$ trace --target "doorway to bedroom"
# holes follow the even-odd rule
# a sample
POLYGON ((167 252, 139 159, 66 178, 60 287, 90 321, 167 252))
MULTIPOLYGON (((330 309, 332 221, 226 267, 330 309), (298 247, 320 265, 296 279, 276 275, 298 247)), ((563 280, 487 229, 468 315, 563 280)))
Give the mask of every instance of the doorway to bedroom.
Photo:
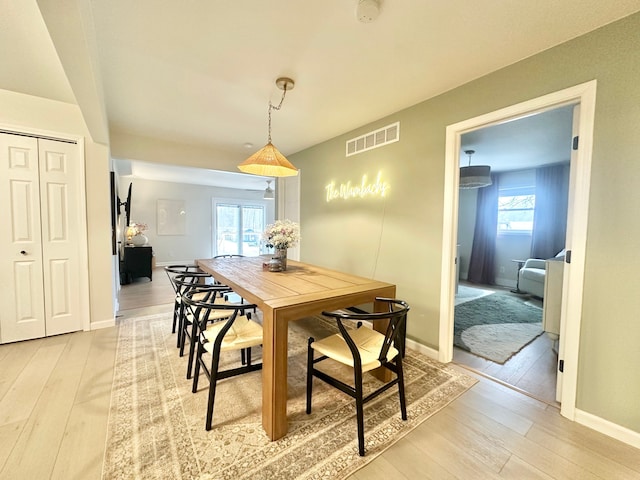
POLYGON ((464 366, 505 383, 551 405, 559 405, 556 401, 556 379, 557 349, 552 338, 542 331, 542 300, 533 296, 513 293, 510 288, 493 285, 480 285, 461 281, 455 301, 453 362, 464 366))
MULTIPOLYGON (((556 400, 557 328, 543 325, 545 259, 553 257, 565 247, 573 115, 574 105, 567 105, 466 133, 461 136, 461 165, 467 166, 466 155, 472 164, 490 166, 492 184, 481 188, 460 188, 458 207, 458 264, 460 284, 454 300, 454 361, 496 378, 551 404, 556 404, 556 400)), ((561 295, 561 285, 555 296, 561 295)))
MULTIPOLYGON (((576 390, 579 352, 586 237, 588 222, 588 209, 595 106, 596 82, 591 81, 448 126, 446 130, 446 145, 443 240, 442 285, 440 311, 439 359, 445 362, 452 361, 454 356, 454 304, 456 287, 464 284, 458 282, 456 261, 460 238, 458 230, 459 168, 468 162, 462 162, 462 137, 466 134, 493 126, 500 125, 566 106, 576 106, 572 131, 566 240, 565 245, 569 262, 560 262, 564 267, 560 276, 561 292, 557 299, 557 319, 559 323, 558 360, 556 398, 563 416, 573 419, 576 413, 576 390)), ((527 259, 513 257, 503 266, 506 274, 509 266, 517 273, 518 262, 527 259)), ((502 289, 512 290, 512 288, 496 285, 502 289)), ((502 273, 498 265, 498 276, 502 273)), ((499 294, 495 291, 491 296, 499 294)))

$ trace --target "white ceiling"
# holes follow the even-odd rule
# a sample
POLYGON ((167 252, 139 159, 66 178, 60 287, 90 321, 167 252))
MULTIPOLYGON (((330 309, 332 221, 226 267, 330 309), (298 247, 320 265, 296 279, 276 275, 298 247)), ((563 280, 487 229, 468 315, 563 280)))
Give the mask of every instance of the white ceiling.
MULTIPOLYGON (((273 111, 273 142, 286 156, 422 101, 640 10, 640 0, 507 0, 488 2, 469 0, 382 0, 379 18, 371 23, 360 23, 355 16, 357 0, 324 0, 315 2, 295 0, 193 0, 186 2, 163 0, 0 0, 0 51, 4 66, 0 71, 0 88, 70 102, 75 97, 63 72, 74 72, 73 58, 64 55, 64 71, 53 53, 74 47, 57 33, 55 46, 49 37, 37 5, 41 4, 48 26, 54 14, 65 20, 64 9, 74 4, 93 25, 84 25, 90 52, 94 82, 104 94, 104 109, 111 135, 119 132, 185 143, 223 153, 228 159, 239 162, 266 143, 268 102, 281 100, 274 79, 287 75, 297 82, 279 111, 273 111), (255 146, 249 151, 246 142, 255 146)), ((521 140, 507 149, 513 159, 546 143, 521 140)), ((474 140, 478 158, 489 149, 481 146, 483 141, 480 135, 474 140)))
POLYGON ((271 181, 271 188, 275 189, 276 185, 272 178, 240 173, 172 165, 162 164, 140 161, 116 160, 119 174, 131 180, 138 178, 142 179, 178 183, 250 190, 263 191, 267 188, 267 181, 271 181))
POLYGON ((494 172, 525 169, 539 166, 570 162, 572 139, 572 119, 574 107, 570 105, 496 125, 473 131, 462 135, 460 158, 461 165, 468 165, 469 157, 465 154, 465 150, 474 150, 471 159, 471 165, 490 165, 494 172))

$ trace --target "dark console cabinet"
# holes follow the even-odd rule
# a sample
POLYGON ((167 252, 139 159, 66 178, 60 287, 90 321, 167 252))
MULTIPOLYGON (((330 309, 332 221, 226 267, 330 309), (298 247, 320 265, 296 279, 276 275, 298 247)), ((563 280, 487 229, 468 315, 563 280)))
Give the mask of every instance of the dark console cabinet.
POLYGON ((123 248, 123 257, 121 262, 120 279, 122 284, 129 284, 134 278, 143 277, 147 277, 152 281, 152 263, 153 251, 151 246, 127 246, 123 248))

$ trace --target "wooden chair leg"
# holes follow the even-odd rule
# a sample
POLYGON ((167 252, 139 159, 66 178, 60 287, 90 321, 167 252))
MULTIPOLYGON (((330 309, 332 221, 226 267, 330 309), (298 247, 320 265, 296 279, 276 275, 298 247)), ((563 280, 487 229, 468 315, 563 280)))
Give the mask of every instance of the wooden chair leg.
POLYGON ((306 413, 311 414, 312 393, 313 377, 313 350, 310 345, 315 341, 313 337, 309 337, 308 342, 307 368, 307 375, 306 398, 306 413))
POLYGON ((211 430, 212 426, 212 422, 214 406, 216 386, 217 380, 217 375, 219 360, 219 352, 212 352, 212 359, 210 371, 210 379, 207 410, 206 423, 205 427, 207 431, 211 430))
POLYGON ((188 361, 186 378, 190 380, 193 367, 193 362, 195 354, 196 347, 196 343, 200 343, 198 339, 198 322, 194 319, 192 322, 192 331, 190 341, 188 361))
POLYGON ((398 382, 399 395, 401 411, 401 416, 402 420, 407 420, 406 399, 405 395, 404 380, 403 368, 402 361, 402 355, 398 355, 396 358, 396 362, 398 382))
POLYGON ((178 329, 176 348, 180 348, 183 332, 184 302, 181 302, 179 309, 178 317, 177 322, 177 331, 178 329))
POLYGON ((192 393, 196 393, 197 392, 200 369, 204 348, 202 344, 198 341, 196 357, 195 362, 195 368, 193 376, 192 393))
MULTIPOLYGON (((186 333, 190 326, 185 322, 183 324, 181 342, 179 356, 182 357, 184 356, 184 350, 186 341, 187 333, 186 333)), ((190 354, 191 352, 191 346, 195 344, 193 340, 197 329, 196 322, 195 320, 192 320, 191 326, 190 343, 190 354)))
POLYGON ((173 316, 172 327, 172 333, 176 333, 177 321, 177 316, 179 308, 177 298, 174 302, 173 316))
POLYGON ((363 399, 362 371, 355 371, 355 393, 356 407, 357 419, 358 441, 358 449, 360 457, 365 455, 364 442, 364 415, 363 410, 364 406, 363 399))

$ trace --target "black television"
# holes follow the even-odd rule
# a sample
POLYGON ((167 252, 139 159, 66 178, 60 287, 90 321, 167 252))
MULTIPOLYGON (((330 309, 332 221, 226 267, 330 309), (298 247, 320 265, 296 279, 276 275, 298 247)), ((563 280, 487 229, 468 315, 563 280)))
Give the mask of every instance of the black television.
POLYGON ((115 173, 110 171, 110 189, 111 211, 111 224, 112 230, 111 234, 112 250, 112 255, 116 255, 117 251, 117 217, 119 214, 119 198, 116 197, 115 184, 115 173))
POLYGON ((127 198, 125 202, 121 202, 118 195, 118 216, 121 212, 120 209, 121 205, 125 207, 125 216, 126 222, 125 227, 129 226, 130 224, 131 201, 132 189, 132 184, 130 183, 128 190, 127 198))

